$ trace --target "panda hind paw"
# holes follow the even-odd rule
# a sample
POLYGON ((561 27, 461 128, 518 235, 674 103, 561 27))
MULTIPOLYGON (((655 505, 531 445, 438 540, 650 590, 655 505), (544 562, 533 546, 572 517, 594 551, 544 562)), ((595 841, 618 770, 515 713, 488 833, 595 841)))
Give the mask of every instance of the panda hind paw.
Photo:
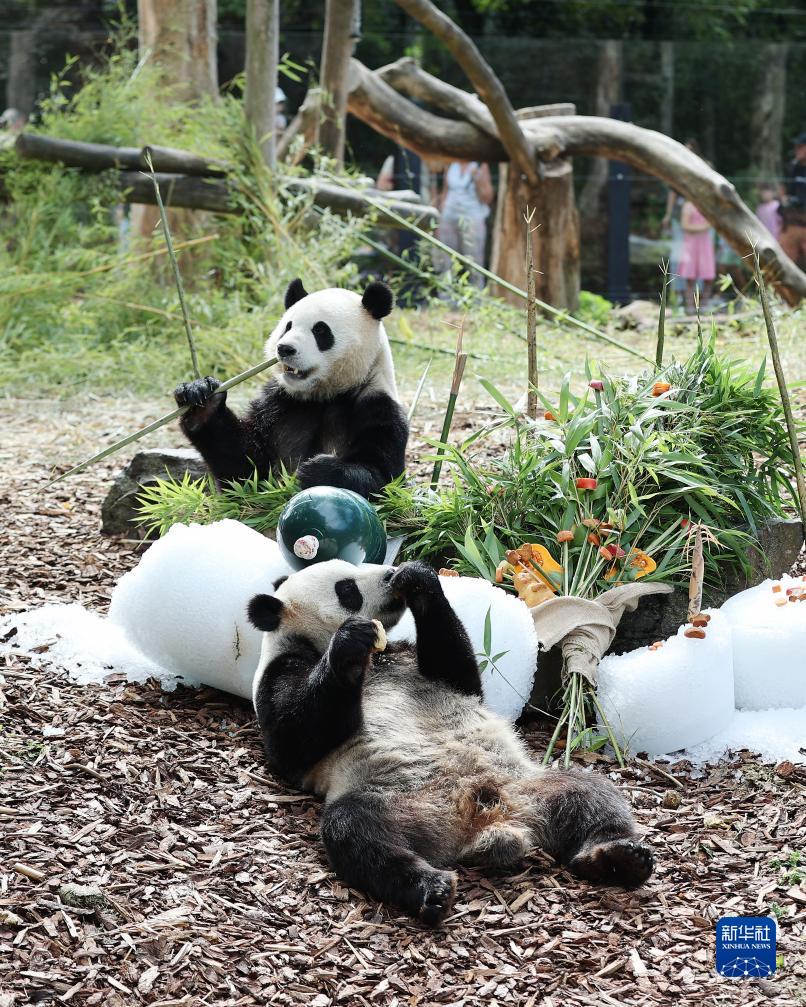
POLYGON ((418 887, 422 899, 418 914, 419 919, 427 925, 436 927, 440 925, 453 907, 456 893, 456 876, 454 872, 436 870, 425 875, 420 879, 418 887))
POLYGON ((649 846, 629 837, 625 837, 599 843, 587 845, 569 862, 569 869, 578 876, 597 883, 621 885, 626 888, 635 888, 644 883, 652 874, 654 867, 654 857, 649 846))
POLYGON ((301 488, 306 489, 315 486, 323 485, 330 486, 340 486, 344 466, 335 455, 320 454, 312 457, 301 463, 297 470, 297 477, 301 488))

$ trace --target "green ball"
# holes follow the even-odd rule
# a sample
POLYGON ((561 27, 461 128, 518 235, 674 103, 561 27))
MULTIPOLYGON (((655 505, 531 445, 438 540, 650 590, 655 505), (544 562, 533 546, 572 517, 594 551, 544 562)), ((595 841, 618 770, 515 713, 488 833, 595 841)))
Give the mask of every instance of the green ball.
POLYGON ((355 565, 363 563, 382 563, 386 553, 386 534, 377 513, 368 501, 353 491, 327 486, 316 486, 298 493, 290 500, 281 513, 277 528, 277 541, 283 556, 291 567, 298 570, 313 564, 333 559, 343 559, 355 565))

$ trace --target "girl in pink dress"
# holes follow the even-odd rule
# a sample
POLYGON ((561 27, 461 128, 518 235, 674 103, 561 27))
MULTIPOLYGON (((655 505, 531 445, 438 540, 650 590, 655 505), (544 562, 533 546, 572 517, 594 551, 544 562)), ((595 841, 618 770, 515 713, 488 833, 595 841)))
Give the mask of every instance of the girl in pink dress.
POLYGON ((686 280, 686 313, 693 313, 695 309, 694 300, 694 293, 698 281, 702 281, 701 303, 705 306, 711 297, 712 285, 716 272, 713 232, 709 223, 693 203, 685 201, 682 208, 681 223, 683 231, 683 240, 680 267, 680 276, 686 280))

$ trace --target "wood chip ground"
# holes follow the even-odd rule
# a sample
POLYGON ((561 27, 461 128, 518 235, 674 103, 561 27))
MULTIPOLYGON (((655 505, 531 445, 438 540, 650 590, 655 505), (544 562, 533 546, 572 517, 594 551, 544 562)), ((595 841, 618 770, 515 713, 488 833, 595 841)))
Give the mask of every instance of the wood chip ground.
MULTIPOLYGON (((462 870, 455 911, 443 929, 434 933, 344 887, 332 876, 317 836, 319 804, 276 783, 262 765, 260 741, 249 706, 219 693, 128 684, 112 674, 102 687, 76 687, 43 656, 35 663, 12 655, 0 669, 5 680, 0 691, 0 1007, 28 1004, 182 1007, 261 1005, 346 1005, 582 1007, 676 1005, 792 1005, 806 1003, 806 886, 780 865, 791 851, 806 849, 806 774, 797 766, 765 766, 747 752, 699 773, 683 762, 660 769, 641 761, 616 774, 612 763, 596 758, 591 769, 616 777, 657 855, 657 873, 636 893, 592 887, 537 856, 516 875, 489 877, 462 870), (714 923, 722 915, 764 915, 778 916, 781 965, 771 981, 731 981, 714 975, 714 923)), ((72 461, 151 417, 138 405, 13 403, 3 407, 2 488, 2 612, 19 611, 49 602, 76 601, 103 612, 116 579, 138 561, 135 547, 98 536, 100 502, 114 464, 43 491, 51 463, 72 461)), ((543 724, 525 725, 529 744, 539 757, 547 739, 543 724)))

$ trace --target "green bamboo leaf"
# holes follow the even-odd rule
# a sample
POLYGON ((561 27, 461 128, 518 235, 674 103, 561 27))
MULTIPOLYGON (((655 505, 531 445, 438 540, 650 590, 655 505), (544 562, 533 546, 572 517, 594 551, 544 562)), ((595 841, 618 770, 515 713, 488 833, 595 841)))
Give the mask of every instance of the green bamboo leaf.
POLYGON ((513 406, 505 396, 488 380, 484 378, 479 378, 479 382, 493 399, 512 417, 518 416, 513 406))

